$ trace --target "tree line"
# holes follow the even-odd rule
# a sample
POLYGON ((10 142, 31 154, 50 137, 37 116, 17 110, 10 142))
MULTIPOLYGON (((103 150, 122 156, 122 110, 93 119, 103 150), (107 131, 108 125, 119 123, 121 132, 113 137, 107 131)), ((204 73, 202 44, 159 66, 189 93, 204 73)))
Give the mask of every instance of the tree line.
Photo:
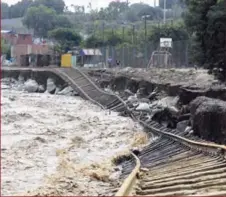
POLYGON ((226 80, 226 22, 226 1, 222 0, 210 0, 206 1, 188 0, 184 0, 187 6, 187 10, 184 16, 184 20, 191 39, 193 44, 192 49, 192 61, 197 63, 198 65, 203 66, 209 69, 211 73, 215 72, 222 80, 226 80))
MULTIPOLYGON (((128 4, 125 2, 114 1, 110 2, 108 6, 99 10, 92 9, 92 4, 90 3, 88 7, 73 5, 71 5, 71 10, 66 6, 63 0, 23 0, 14 5, 10 6, 2 2, 2 18, 19 17, 23 17, 23 24, 28 28, 34 30, 34 36, 38 37, 55 39, 59 43, 58 50, 60 47, 65 51, 73 45, 77 44, 88 47, 97 47, 109 45, 116 46, 123 44, 132 45, 138 45, 152 39, 152 37, 156 39, 155 35, 161 36, 158 31, 161 31, 163 35, 167 34, 166 32, 176 38, 178 37, 173 35, 174 33, 182 31, 182 35, 186 34, 180 26, 176 25, 164 28, 157 24, 163 19, 163 11, 161 7, 151 7, 150 5, 142 3, 128 4), (145 30, 147 33, 146 41, 144 38, 145 30), (153 22, 154 26, 149 24, 153 22), (83 35, 87 35, 85 39, 83 35), (146 29, 143 28, 146 24, 146 29)), ((166 18, 173 18, 169 10, 166 18)), ((176 2, 170 0, 172 5, 176 2)))
POLYGON ((46 7, 54 9, 56 12, 60 14, 63 13, 65 6, 65 4, 63 0, 26 0, 22 0, 15 4, 10 6, 7 3, 1 2, 1 19, 7 19, 23 17, 26 13, 29 8, 32 7, 42 5, 46 6, 46 7))
POLYGON ((63 0, 23 0, 12 6, 2 3, 2 18, 23 17, 23 22, 25 26, 34 30, 35 36, 54 39, 59 43, 58 48, 65 51, 72 46, 77 45, 89 47, 131 45, 140 47, 143 43, 159 41, 159 37, 172 37, 174 41, 190 39, 191 43, 190 49, 192 62, 207 68, 212 72, 216 68, 221 71, 221 77, 226 80, 226 27, 225 23, 226 19, 226 4, 224 0, 210 0, 206 1, 196 0, 166 0, 166 6, 167 10, 166 15, 167 19, 173 19, 174 23, 161 24, 163 17, 164 0, 159 1, 160 7, 152 7, 143 3, 128 4, 124 2, 113 1, 105 8, 98 10, 93 9, 91 2, 88 7, 72 5, 70 10, 66 5, 63 0))

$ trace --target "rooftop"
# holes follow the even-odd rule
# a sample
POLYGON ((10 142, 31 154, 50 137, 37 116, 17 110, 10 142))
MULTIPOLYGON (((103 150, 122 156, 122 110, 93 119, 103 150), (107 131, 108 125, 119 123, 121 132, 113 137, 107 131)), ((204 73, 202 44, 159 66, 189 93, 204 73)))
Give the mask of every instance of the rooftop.
POLYGON ((102 54, 100 50, 98 49, 82 49, 80 52, 80 54, 84 56, 84 55, 89 56, 102 56, 102 54))

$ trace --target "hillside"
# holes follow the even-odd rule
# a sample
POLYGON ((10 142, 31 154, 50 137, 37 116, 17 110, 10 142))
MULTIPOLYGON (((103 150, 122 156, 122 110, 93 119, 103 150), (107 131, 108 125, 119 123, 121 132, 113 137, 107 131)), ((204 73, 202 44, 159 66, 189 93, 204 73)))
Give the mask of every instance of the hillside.
POLYGON ((22 23, 22 17, 20 18, 6 19, 2 19, 1 22, 1 29, 4 30, 12 30, 12 29, 19 33, 33 33, 33 31, 26 28, 22 23))

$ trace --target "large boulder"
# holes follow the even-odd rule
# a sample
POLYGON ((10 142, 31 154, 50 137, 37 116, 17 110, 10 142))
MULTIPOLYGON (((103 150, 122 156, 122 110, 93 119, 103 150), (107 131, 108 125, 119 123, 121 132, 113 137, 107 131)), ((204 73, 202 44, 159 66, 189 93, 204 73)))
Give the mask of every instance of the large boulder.
POLYGON ((20 74, 18 78, 18 82, 21 84, 23 84, 25 81, 24 76, 20 74))
POLYGON ((58 92, 57 94, 59 95, 74 96, 78 96, 79 95, 76 91, 75 92, 71 86, 69 86, 63 89, 63 90, 58 92))
POLYGON ((45 92, 45 88, 44 85, 39 85, 38 90, 39 93, 44 93, 45 92))
POLYGON ((179 117, 179 111, 177 108, 178 97, 166 97, 162 99, 154 102, 151 104, 150 105, 151 112, 152 116, 152 120, 156 121, 170 128, 176 128, 177 120, 178 115, 179 117))
POLYGON ((212 141, 223 144, 226 144, 226 102, 218 99, 206 98, 208 97, 200 96, 202 97, 198 97, 190 103, 191 118, 191 122, 193 130, 194 130, 194 134, 207 140, 212 141))
POLYGON ((26 81, 24 85, 25 85, 24 89, 26 89, 24 90, 30 93, 33 93, 38 91, 39 86, 37 82, 34 80, 30 79, 26 81))
POLYGON ((55 91, 57 87, 55 83, 55 80, 51 78, 48 78, 47 81, 47 86, 46 91, 51 94, 53 94, 55 91))

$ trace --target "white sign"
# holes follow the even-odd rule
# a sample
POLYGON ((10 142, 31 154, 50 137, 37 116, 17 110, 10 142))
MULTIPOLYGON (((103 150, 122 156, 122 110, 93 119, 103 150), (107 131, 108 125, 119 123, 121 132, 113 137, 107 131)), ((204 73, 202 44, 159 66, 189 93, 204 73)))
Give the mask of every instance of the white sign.
POLYGON ((172 48, 172 38, 160 38, 160 47, 167 48, 172 48))

